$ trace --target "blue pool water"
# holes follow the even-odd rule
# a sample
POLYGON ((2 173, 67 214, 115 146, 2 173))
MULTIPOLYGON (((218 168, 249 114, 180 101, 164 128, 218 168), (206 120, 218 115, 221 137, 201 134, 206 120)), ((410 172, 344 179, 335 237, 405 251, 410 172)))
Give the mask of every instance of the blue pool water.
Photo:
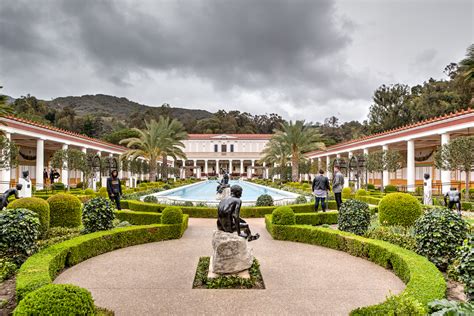
MULTIPOLYGON (((157 198, 163 197, 172 200, 198 201, 214 203, 219 201, 216 198, 216 191, 218 184, 216 180, 209 180, 180 188, 165 191, 154 194, 157 198)), ((295 199, 298 195, 293 193, 275 189, 264 186, 251 183, 244 181, 232 180, 228 183, 231 185, 238 184, 243 188, 242 201, 247 202, 255 202, 260 195, 264 194, 268 194, 272 196, 274 200, 295 199)))

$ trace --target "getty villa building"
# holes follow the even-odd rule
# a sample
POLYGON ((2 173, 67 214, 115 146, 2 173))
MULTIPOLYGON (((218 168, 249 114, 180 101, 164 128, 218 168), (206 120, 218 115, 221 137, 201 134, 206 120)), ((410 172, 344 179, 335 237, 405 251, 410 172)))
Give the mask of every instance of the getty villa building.
MULTIPOLYGON (((305 157, 325 168, 335 159, 350 161, 352 157, 379 150, 395 150, 400 152, 404 158, 405 163, 401 169, 394 173, 384 172, 383 183, 379 183, 381 176, 376 174, 369 175, 369 181, 377 185, 397 185, 403 190, 414 191, 416 187, 422 185, 423 174, 428 173, 432 176, 434 190, 447 191, 452 184, 459 184, 464 176, 459 172, 436 170, 433 161, 433 152, 440 146, 459 136, 474 135, 474 109, 466 110, 434 118, 381 133, 372 135, 331 146, 324 150, 307 153, 305 157)), ((50 160, 56 150, 72 148, 79 149, 86 153, 94 153, 101 157, 108 156, 117 158, 127 150, 125 147, 116 145, 64 130, 15 117, 10 116, 0 118, 1 123, 0 128, 6 136, 18 145, 20 154, 18 168, 0 171, 0 192, 4 191, 15 184, 23 171, 28 170, 33 183, 39 189, 44 187, 43 170, 50 166, 50 160)), ((188 139, 184 141, 187 160, 169 161, 170 165, 179 168, 181 177, 193 176, 199 178, 204 178, 217 175, 221 169, 226 169, 232 176, 247 178, 257 177, 270 178, 269 167, 260 161, 264 149, 272 134, 190 134, 188 139)), ((66 183, 65 179, 70 178, 69 183, 73 184, 81 181, 82 174, 62 170, 60 181, 66 183)), ((133 175, 128 172, 121 172, 120 176, 125 179, 133 177, 143 180, 143 175, 133 175)))

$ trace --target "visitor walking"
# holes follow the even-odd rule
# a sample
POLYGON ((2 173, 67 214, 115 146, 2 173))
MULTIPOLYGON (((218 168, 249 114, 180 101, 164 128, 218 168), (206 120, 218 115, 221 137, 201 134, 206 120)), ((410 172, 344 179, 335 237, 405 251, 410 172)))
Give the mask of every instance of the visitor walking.
POLYGON ((451 187, 449 191, 445 194, 444 198, 445 204, 451 211, 456 204, 457 212, 460 216, 461 214, 461 194, 457 189, 456 187, 451 187))
POLYGON ((117 170, 112 170, 111 175, 107 180, 107 189, 108 195, 111 201, 115 203, 118 210, 121 210, 120 198, 122 194, 120 179, 118 178, 118 174, 117 170))
POLYGON ((321 203, 321 207, 323 212, 327 211, 326 210, 326 200, 328 193, 330 189, 329 180, 325 175, 324 177, 324 172, 323 170, 319 170, 319 175, 317 175, 314 179, 312 183, 312 190, 315 196, 315 210, 317 213, 319 205, 320 201, 321 203))
POLYGON ((335 165, 334 170, 334 176, 332 184, 333 190, 335 197, 338 211, 342 202, 342 192, 344 185, 344 177, 340 171, 339 167, 335 165))

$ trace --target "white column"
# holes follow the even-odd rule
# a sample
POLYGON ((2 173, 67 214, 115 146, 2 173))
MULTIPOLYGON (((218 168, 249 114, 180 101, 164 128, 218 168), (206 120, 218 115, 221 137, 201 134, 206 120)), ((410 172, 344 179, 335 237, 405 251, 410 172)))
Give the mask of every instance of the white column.
POLYGON ((415 145, 414 140, 408 140, 407 143, 407 191, 411 192, 415 192, 416 187, 415 166, 415 145))
POLYGON ((363 154, 366 155, 370 154, 369 153, 369 149, 368 148, 364 148, 363 150, 363 154))
POLYGON ((197 161, 195 158, 193 161, 194 170, 193 168, 193 175, 197 177, 197 167, 196 169, 197 165, 197 161))
POLYGON ((249 178, 252 178, 253 174, 254 174, 255 160, 251 160, 252 165, 251 166, 250 171, 251 169, 250 173, 249 178))
MULTIPOLYGON (((449 170, 441 170, 441 174, 442 192, 443 194, 447 193, 450 189, 451 183, 451 171, 449 170)), ((450 140, 450 134, 446 133, 441 135, 441 145, 445 145, 449 144, 450 140)))
POLYGON ((44 180, 43 176, 44 166, 44 140, 42 139, 37 139, 36 152, 36 190, 40 190, 44 189, 44 180))
POLYGON ((206 158, 205 163, 205 171, 203 171, 207 174, 205 175, 208 176, 208 161, 206 158))
POLYGON ((321 167, 322 161, 321 157, 319 157, 317 158, 318 164, 318 168, 317 168, 318 170, 316 170, 315 175, 319 173, 319 168, 320 169, 322 169, 321 167))
MULTIPOLYGON (((10 188, 11 172, 12 171, 8 168, 9 169, 4 169, 0 170, 0 194, 1 194, 10 188)), ((11 134, 9 133, 4 133, 4 136, 9 140, 11 140, 11 134)))
MULTIPOLYGON (((85 179, 84 178, 84 174, 81 170, 80 174, 80 178, 83 183, 85 179)), ((84 148, 81 148, 82 153, 87 154, 87 148, 83 147, 84 148)))
POLYGON ((182 162, 181 175, 182 180, 183 178, 184 180, 186 176, 185 165, 186 167, 186 162, 183 158, 182 162))
POLYGON ((330 161, 330 156, 326 156, 326 160, 327 174, 328 178, 331 178, 332 176, 333 171, 331 170, 330 169, 331 159, 330 161))
POLYGON ((228 173, 231 174, 232 174, 233 170, 232 164, 233 160, 230 159, 229 162, 229 168, 228 173))
POLYGON ((263 176, 264 179, 267 179, 268 177, 268 168, 266 166, 266 162, 263 162, 264 171, 263 176))
POLYGON ((240 161, 240 175, 242 175, 244 171, 244 167, 243 162, 245 161, 241 160, 240 161))
POLYGON ((341 158, 341 156, 338 152, 338 154, 336 154, 336 158, 341 158))
MULTIPOLYGON (((69 187, 69 176, 67 167, 67 161, 65 164, 65 169, 62 169, 61 174, 61 181, 67 186, 65 187, 69 187)), ((62 150, 67 150, 68 148, 68 144, 63 144, 62 146, 62 150)))
POLYGON ((220 172, 219 167, 219 161, 217 158, 216 163, 216 174, 217 176, 220 172))
MULTIPOLYGON (((383 184, 382 182, 383 187, 388 186, 390 182, 390 178, 389 173, 387 170, 384 170, 383 173, 383 184)), ((388 151, 388 145, 384 145, 383 144, 382 149, 384 152, 388 151)))

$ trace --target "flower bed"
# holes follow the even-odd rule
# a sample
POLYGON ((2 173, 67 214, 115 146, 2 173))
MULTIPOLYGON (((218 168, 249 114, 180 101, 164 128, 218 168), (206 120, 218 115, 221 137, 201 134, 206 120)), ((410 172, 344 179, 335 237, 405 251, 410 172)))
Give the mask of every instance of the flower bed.
MULTIPOLYGON (((278 240, 284 240, 300 242, 322 246, 346 252, 354 256, 365 258, 385 268, 391 268, 400 279, 406 284, 406 288, 398 297, 404 297, 408 296, 425 306, 430 302, 434 300, 443 298, 446 290, 446 284, 442 274, 434 265, 425 258, 410 251, 384 241, 370 239, 328 228, 308 226, 306 225, 276 225, 272 224, 272 215, 266 215, 265 220, 267 229, 273 237, 278 240)), ((388 305, 387 301, 380 304, 362 308, 352 311, 356 315, 365 315, 386 314, 388 305)))
POLYGON ((19 301, 29 293, 45 285, 50 284, 59 273, 65 268, 70 267, 92 257, 117 249, 140 244, 165 240, 180 238, 186 229, 188 221, 188 216, 184 215, 182 224, 167 225, 159 224, 118 228, 108 231, 103 231, 80 236, 52 246, 30 257, 21 267, 17 276, 16 284, 17 298, 19 301))

